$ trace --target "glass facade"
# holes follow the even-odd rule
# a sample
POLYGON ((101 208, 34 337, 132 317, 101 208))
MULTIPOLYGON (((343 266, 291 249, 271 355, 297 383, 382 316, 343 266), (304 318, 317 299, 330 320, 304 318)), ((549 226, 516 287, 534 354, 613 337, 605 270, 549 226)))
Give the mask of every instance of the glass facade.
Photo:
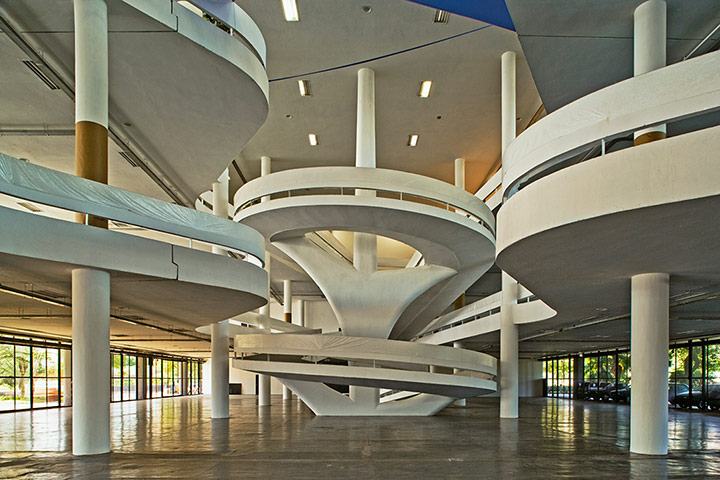
MULTIPOLYGON (((617 350, 609 352, 600 352, 578 356, 571 356, 548 358, 543 361, 543 376, 547 386, 546 395, 553 397, 571 397, 581 399, 613 401, 629 401, 631 386, 631 359, 630 352, 626 350, 617 350)), ((675 344, 669 350, 669 376, 668 403, 677 407, 685 408, 720 409, 720 339, 713 340, 693 340, 675 344)))
MULTIPOLYGON (((66 342, 32 338, 0 337, 0 412, 58 407, 71 405, 71 345, 66 342)), ((202 394, 202 360, 122 350, 111 349, 111 401, 114 402, 172 396, 202 394)))

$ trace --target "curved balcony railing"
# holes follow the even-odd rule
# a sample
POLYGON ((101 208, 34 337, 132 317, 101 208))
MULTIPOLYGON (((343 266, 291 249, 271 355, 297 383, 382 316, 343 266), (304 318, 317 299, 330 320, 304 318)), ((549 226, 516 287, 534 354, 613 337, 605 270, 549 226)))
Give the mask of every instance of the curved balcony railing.
MULTIPOLYGON (((259 28, 248 14, 239 6, 231 0, 185 0, 183 1, 196 7, 209 16, 217 21, 222 25, 227 28, 228 33, 239 36, 246 44, 254 50, 259 60, 266 66, 266 46, 264 38, 259 28)), ((177 2, 182 5, 183 2, 177 2)))
POLYGON ((50 206, 129 224, 135 226, 203 242, 240 254, 241 258, 257 265, 263 265, 265 260, 264 238, 252 228, 207 214, 125 190, 85 179, 22 161, 7 155, 0 153, 0 193, 50 206))
POLYGON ((481 199, 448 183, 435 179, 415 174, 393 170, 350 167, 315 167, 282 171, 252 180, 237 191, 234 197, 235 214, 262 201, 263 198, 293 197, 311 195, 355 195, 356 190, 370 191, 375 192, 378 197, 390 197, 398 200, 419 203, 455 212, 479 223, 492 232, 495 233, 495 220, 490 210, 481 199))
POLYGON ((509 145, 504 155, 504 196, 508 198, 539 174, 553 167, 558 168, 565 162, 594 147, 599 147, 602 152, 606 143, 645 128, 705 114, 720 109, 720 52, 715 52, 631 78, 592 93, 561 108, 539 121, 524 132, 509 145))

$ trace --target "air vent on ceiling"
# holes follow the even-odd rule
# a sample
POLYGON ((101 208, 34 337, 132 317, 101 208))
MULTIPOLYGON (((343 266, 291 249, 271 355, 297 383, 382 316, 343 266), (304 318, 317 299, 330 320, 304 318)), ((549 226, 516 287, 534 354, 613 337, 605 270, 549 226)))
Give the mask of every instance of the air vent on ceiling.
POLYGON ((43 81, 50 90, 59 90, 59 86, 52 81, 39 67, 36 63, 30 60, 21 60, 23 64, 35 74, 39 79, 43 81))
POLYGON ((137 163, 136 163, 128 153, 120 150, 119 155, 122 157, 133 167, 138 167, 137 163))
POLYGON ((436 23, 448 23, 449 19, 449 12, 437 9, 435 13, 433 22, 436 23))
POLYGON ((42 212, 42 210, 38 207, 28 202, 17 202, 17 204, 21 206, 34 213, 42 212))

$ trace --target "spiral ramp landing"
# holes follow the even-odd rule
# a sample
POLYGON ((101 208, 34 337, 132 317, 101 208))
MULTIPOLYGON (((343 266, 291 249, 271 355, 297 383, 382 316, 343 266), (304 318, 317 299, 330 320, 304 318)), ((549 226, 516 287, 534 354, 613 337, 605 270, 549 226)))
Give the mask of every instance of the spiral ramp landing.
MULTIPOLYGON (((670 274, 670 296, 687 295, 706 286, 720 282, 720 253, 716 247, 720 238, 717 213, 720 209, 720 171, 717 153, 720 149, 720 126, 716 126, 720 104, 720 53, 712 53, 623 81, 582 98, 545 117, 515 140, 507 150, 506 200, 498 215, 498 265, 524 284, 559 314, 542 325, 544 330, 602 322, 605 318, 629 313, 631 276, 648 272, 662 272, 670 274), (606 153, 583 163, 573 161, 580 153, 643 128, 667 123, 670 138, 606 153), (526 262, 540 256, 543 262, 526 262), (545 174, 551 167, 557 172, 545 174)), ((521 328, 521 337, 531 335, 537 328, 530 325, 521 328)), ((671 320, 671 338, 678 334, 671 320)))
POLYGON ((285 171, 256 179, 243 186, 234 196, 235 220, 261 232, 268 241, 304 268, 325 295, 337 318, 344 337, 302 335, 302 341, 315 343, 297 351, 284 344, 281 349, 276 343, 289 335, 236 336, 236 355, 252 353, 270 355, 234 359, 235 367, 274 376, 293 389, 317 415, 432 415, 456 399, 495 391, 496 366, 492 357, 456 348, 459 362, 463 354, 474 360, 472 364, 455 363, 434 365, 430 361, 414 359, 410 353, 393 358, 387 357, 390 350, 411 347, 424 349, 421 357, 437 359, 450 348, 406 342, 420 332, 492 265, 494 258, 494 217, 480 199, 447 183, 405 172, 351 167, 320 167, 285 171), (424 266, 362 274, 349 264, 320 249, 306 237, 309 232, 336 230, 377 234, 397 240, 415 248, 423 256, 424 266), (420 394, 403 402, 364 403, 342 396, 324 383, 409 390, 420 394), (449 373, 428 372, 428 366, 444 369, 449 373), (300 360, 318 357, 323 361, 318 363, 300 360))

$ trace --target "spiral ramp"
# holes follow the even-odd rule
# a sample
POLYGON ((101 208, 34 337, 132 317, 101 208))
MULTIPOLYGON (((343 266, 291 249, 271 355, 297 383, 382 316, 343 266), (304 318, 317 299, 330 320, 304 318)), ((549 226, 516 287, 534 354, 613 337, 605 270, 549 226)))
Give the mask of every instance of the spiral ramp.
POLYGON ((338 320, 343 336, 278 334, 236 335, 234 367, 273 376, 290 388, 318 415, 433 415, 456 399, 495 391, 496 358, 478 352, 409 342, 492 265, 494 257, 494 217, 482 201, 469 193, 440 181, 405 172, 351 167, 322 167, 284 171, 253 180, 235 193, 235 220, 256 229, 272 244, 304 268, 325 295, 338 320), (382 235, 408 244, 423 255, 423 266, 365 274, 319 248, 306 237, 309 232, 339 230, 382 235), (406 390, 418 393, 409 399, 382 403, 354 401, 326 384, 406 390))

